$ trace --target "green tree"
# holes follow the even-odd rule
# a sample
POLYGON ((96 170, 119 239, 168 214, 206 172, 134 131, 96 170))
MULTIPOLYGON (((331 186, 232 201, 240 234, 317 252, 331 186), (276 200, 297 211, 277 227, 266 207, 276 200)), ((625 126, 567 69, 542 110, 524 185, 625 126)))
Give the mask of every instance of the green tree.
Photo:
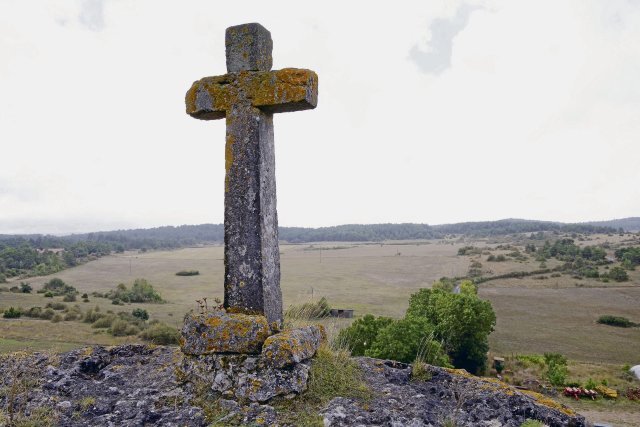
POLYGON ((375 317, 371 314, 367 314, 361 318, 357 319, 348 327, 340 331, 338 337, 338 342, 346 345, 351 351, 352 355, 357 356, 363 356, 377 338, 379 331, 393 322, 393 319, 386 317, 375 317))
POLYGON ((409 317, 399 320, 393 321, 388 325, 380 330, 370 349, 365 351, 366 356, 384 359, 392 359, 407 363, 414 362, 420 353, 422 357, 422 362, 443 366, 449 366, 448 357, 439 343, 433 339, 434 335, 434 327, 427 319, 418 317, 409 317))
POLYGON ((486 368, 486 354, 488 350, 488 336, 493 330, 496 320, 495 314, 490 303, 480 299, 474 294, 456 294, 448 293, 438 290, 422 289, 411 296, 406 317, 421 317, 427 319, 435 328, 435 337, 443 342, 446 351, 456 367, 463 368, 473 373, 480 373, 486 368))
POLYGON ((629 278, 627 273, 623 268, 619 266, 614 266, 616 267, 611 268, 608 274, 608 277, 618 282, 626 281, 630 279, 629 278))

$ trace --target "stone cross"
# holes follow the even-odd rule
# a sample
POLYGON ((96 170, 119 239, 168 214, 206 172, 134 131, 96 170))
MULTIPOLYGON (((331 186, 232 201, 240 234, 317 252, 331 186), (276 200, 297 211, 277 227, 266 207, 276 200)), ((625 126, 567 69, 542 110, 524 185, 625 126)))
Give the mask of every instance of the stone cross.
POLYGON ((226 119, 225 174, 225 255, 224 306, 228 312, 265 315, 269 322, 282 323, 282 297, 280 287, 280 269, 276 199, 273 114, 316 108, 318 79, 314 71, 290 68, 272 71, 272 42, 270 32, 259 24, 253 23, 226 28, 226 75, 207 77, 195 82, 186 94, 186 112, 193 117, 205 120, 226 119))

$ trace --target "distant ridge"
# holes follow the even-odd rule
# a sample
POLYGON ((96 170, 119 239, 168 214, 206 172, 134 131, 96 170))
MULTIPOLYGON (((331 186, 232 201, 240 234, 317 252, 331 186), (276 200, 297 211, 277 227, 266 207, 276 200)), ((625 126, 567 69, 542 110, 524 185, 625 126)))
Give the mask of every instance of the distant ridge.
POLYGON ((640 217, 630 217, 628 218, 616 219, 612 220, 587 222, 586 224, 597 226, 611 227, 617 229, 621 228, 629 232, 635 232, 640 231, 640 217))
MULTIPOLYGON (((529 233, 551 231, 575 233, 614 233, 621 229, 634 232, 640 230, 640 216, 606 221, 599 221, 579 223, 567 223, 518 219, 505 219, 493 221, 469 222, 435 225, 409 223, 393 224, 349 224, 336 226, 315 228, 295 227, 279 227, 280 240, 293 243, 304 243, 326 241, 341 241, 372 242, 390 240, 413 240, 442 238, 448 235, 461 234, 472 236, 495 236, 519 233, 529 233)), ((5 245, 15 246, 23 240, 34 247, 45 248, 65 247, 70 244, 84 241, 101 243, 110 247, 114 250, 176 248, 203 244, 220 243, 224 241, 224 228, 222 224, 203 224, 197 225, 167 226, 145 229, 105 231, 63 236, 27 235, 0 235, 0 246, 5 245)))

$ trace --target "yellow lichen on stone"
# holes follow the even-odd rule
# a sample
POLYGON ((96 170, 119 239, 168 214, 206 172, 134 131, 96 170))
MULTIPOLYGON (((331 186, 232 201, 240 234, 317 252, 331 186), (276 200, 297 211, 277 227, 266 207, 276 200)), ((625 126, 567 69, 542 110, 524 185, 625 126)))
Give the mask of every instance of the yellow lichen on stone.
POLYGON ((520 392, 533 398, 536 402, 540 404, 559 411, 567 415, 572 416, 577 415, 574 411, 558 402, 540 393, 528 390, 520 390, 520 392))

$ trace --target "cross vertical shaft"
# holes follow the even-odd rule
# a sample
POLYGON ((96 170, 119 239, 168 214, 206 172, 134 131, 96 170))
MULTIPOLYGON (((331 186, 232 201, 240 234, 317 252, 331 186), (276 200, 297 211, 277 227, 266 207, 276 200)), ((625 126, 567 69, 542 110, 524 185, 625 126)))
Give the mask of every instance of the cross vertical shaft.
POLYGON ((276 203, 274 138, 273 127, 273 115, 263 112, 247 103, 235 104, 227 113, 226 162, 227 167, 225 179, 225 289, 224 307, 228 310, 264 314, 270 322, 282 320, 282 298, 279 284, 280 274, 276 203))

